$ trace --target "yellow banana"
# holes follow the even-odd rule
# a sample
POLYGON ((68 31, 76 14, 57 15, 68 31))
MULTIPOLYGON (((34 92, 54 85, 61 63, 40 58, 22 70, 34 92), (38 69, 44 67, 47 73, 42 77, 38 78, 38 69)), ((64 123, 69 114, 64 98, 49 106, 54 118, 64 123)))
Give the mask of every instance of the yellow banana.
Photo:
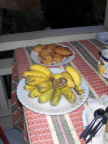
POLYGON ((48 99, 49 101, 53 92, 53 88, 51 88, 51 89, 41 94, 38 98, 38 102, 40 103, 44 103, 48 101, 48 99))
POLYGON ((65 97, 69 103, 74 103, 76 101, 76 97, 72 90, 68 87, 65 87, 61 89, 62 93, 65 97))
POLYGON ((30 66, 29 69, 29 70, 42 72, 43 73, 49 78, 52 76, 50 75, 52 75, 50 70, 45 66, 38 64, 34 64, 30 66))
POLYGON ((53 92, 53 93, 50 99, 50 103, 52 106, 56 106, 60 101, 62 96, 62 93, 60 89, 55 89, 53 92))
POLYGON ((32 76, 39 76, 47 78, 47 77, 44 73, 37 71, 25 71, 23 75, 24 79, 25 78, 32 76))
POLYGON ((31 86, 38 85, 40 83, 48 80, 48 78, 37 76, 30 76, 32 77, 27 77, 25 81, 26 84, 31 86))
POLYGON ((33 90, 35 87, 36 86, 33 86, 25 85, 24 88, 29 91, 33 90))
POLYGON ((28 96, 31 98, 39 97, 42 93, 39 92, 36 86, 32 91, 29 92, 28 96))
POLYGON ((71 76, 66 72, 64 72, 60 73, 64 76, 65 76, 71 79, 71 76))
POLYGON ((73 80, 68 78, 68 77, 62 75, 62 74, 57 73, 53 75, 53 78, 56 80, 62 77, 66 78, 68 82, 67 83, 67 87, 74 88, 75 85, 73 81, 71 81, 73 80))
POLYGON ((68 74, 69 72, 69 74, 77 87, 79 87, 79 86, 81 83, 81 77, 78 71, 74 68, 70 66, 66 66, 65 69, 68 74))
POLYGON ((42 82, 37 85, 37 88, 39 92, 45 92, 49 90, 49 88, 50 90, 52 86, 52 82, 49 80, 47 81, 42 82))

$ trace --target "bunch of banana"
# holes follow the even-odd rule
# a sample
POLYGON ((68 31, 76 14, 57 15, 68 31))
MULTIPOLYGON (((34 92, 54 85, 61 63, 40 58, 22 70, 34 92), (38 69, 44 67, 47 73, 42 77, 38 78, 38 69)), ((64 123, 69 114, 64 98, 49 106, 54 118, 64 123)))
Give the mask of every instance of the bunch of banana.
POLYGON ((25 84, 24 88, 29 91, 30 91, 28 95, 31 99, 32 98, 38 97, 38 101, 39 103, 43 103, 47 102, 50 98, 52 94, 53 91, 52 86, 52 80, 51 82, 53 75, 49 69, 45 66, 37 64, 33 64, 35 65, 31 65, 29 68, 29 70, 24 72, 23 76, 25 79, 25 84))
POLYGON ((74 87, 73 87, 75 91, 76 91, 78 95, 82 95, 80 94, 84 93, 84 90, 82 90, 80 85, 81 83, 81 77, 78 71, 74 68, 70 66, 66 66, 65 69, 66 71, 69 75, 74 83, 74 87))
MULTIPOLYGON (((64 77, 63 76, 57 79, 53 82, 53 87, 55 88, 51 97, 50 102, 50 103, 52 106, 56 106, 60 101, 62 95, 64 95, 64 96, 69 103, 74 103, 76 99, 76 97, 73 92, 71 88, 69 87, 68 86, 68 80, 64 77)), ((55 73, 54 77, 56 75, 55 73)))
POLYGON ((33 98, 38 97, 38 102, 40 103, 44 103, 48 101, 50 101, 51 106, 57 106, 60 101, 63 94, 64 96, 69 103, 74 103, 76 99, 76 97, 71 88, 75 89, 75 90, 78 94, 82 94, 83 92, 80 85, 81 83, 81 77, 78 71, 72 67, 70 66, 66 66, 65 69, 66 71, 59 74, 59 73, 54 74, 45 66, 37 64, 36 64, 29 66, 29 70, 24 72, 23 76, 25 79, 25 84, 24 88, 29 91, 30 91, 28 95, 29 97, 33 98))

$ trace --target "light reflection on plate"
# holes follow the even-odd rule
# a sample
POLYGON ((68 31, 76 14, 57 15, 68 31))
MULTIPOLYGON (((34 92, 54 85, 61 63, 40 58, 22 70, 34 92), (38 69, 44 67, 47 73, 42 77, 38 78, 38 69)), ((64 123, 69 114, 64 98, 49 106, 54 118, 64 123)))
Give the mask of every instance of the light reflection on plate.
MULTIPOLYGON (((60 66, 64 64, 66 64, 70 62, 75 58, 75 54, 74 50, 73 50, 69 47, 65 45, 63 45, 61 46, 67 47, 73 52, 72 56, 68 57, 70 58, 65 58, 59 63, 57 63, 53 61, 53 64, 50 66, 60 66)), ((30 55, 31 59, 36 63, 47 66, 44 64, 42 64, 40 58, 38 57, 38 53, 37 53, 33 51, 32 51, 30 55)), ((57 44, 60 45, 62 44, 57 44)))
MULTIPOLYGON (((72 104, 67 101, 63 95, 58 105, 56 106, 51 106, 49 101, 43 104, 38 103, 38 98, 32 98, 28 97, 28 93, 30 92, 24 89, 25 84, 25 80, 23 77, 22 79, 19 83, 17 89, 17 96, 19 100, 22 104, 23 105, 30 110, 37 113, 48 115, 60 115, 64 114, 69 113, 77 109, 82 106, 87 99, 88 98, 89 90, 88 86, 86 82, 82 77, 82 80, 81 85, 82 89, 85 89, 85 92, 81 95, 77 95, 75 91, 73 90, 74 94, 75 92, 76 98, 76 102, 72 104)), ((56 68, 50 68, 50 69, 53 74, 58 73, 62 73, 60 72, 66 71, 64 69, 56 68)))

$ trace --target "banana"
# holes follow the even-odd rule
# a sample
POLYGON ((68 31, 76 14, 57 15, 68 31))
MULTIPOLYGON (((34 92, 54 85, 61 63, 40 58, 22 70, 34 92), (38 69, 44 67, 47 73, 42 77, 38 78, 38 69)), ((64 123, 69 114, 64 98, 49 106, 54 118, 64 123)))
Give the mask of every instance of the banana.
POLYGON ((55 89, 53 92, 53 93, 50 99, 50 103, 52 106, 56 106, 60 101, 62 96, 62 93, 60 89, 55 89))
POLYGON ((71 76, 66 72, 64 72, 60 73, 64 76, 65 76, 71 79, 71 76))
POLYGON ((77 87, 75 85, 74 89, 78 95, 79 95, 83 94, 85 90, 82 90, 81 86, 77 87))
POLYGON ((59 78, 63 77, 67 79, 68 83, 67 81, 67 87, 74 88, 75 85, 73 81, 71 81, 73 80, 68 78, 68 77, 62 75, 62 74, 57 73, 53 75, 53 78, 56 80, 59 78))
POLYGON ((52 82, 49 80, 47 81, 42 82, 37 85, 37 88, 39 92, 45 92, 49 90, 49 88, 50 90, 52 86, 52 82))
POLYGON ((76 101, 76 97, 72 90, 68 87, 65 87, 61 89, 62 93, 69 103, 74 103, 76 101))
POLYGON ((70 75, 76 86, 77 86, 78 88, 81 83, 81 77, 78 71, 74 68, 70 66, 66 66, 65 68, 66 72, 70 75))
POLYGON ((31 86, 38 85, 40 83, 48 80, 48 78, 37 76, 30 76, 32 77, 27 77, 25 81, 26 84, 31 86))
POLYGON ((39 76, 47 78, 47 77, 43 72, 35 71, 25 71, 23 75, 24 79, 25 78, 32 76, 39 76))
POLYGON ((38 98, 38 102, 40 103, 44 103, 48 101, 48 99, 49 101, 53 92, 53 88, 51 88, 51 89, 41 94, 38 98))
POLYGON ((25 89, 29 91, 33 90, 35 87, 36 86, 33 86, 25 85, 24 88, 25 89))
POLYGON ((67 80, 66 78, 62 77, 59 78, 53 82, 53 87, 56 89, 60 89, 66 86, 67 86, 68 81, 67 80))
POLYGON ((39 92, 36 86, 32 91, 29 92, 28 96, 31 98, 39 97, 42 93, 39 92))
POLYGON ((34 64, 30 66, 29 69, 31 71, 38 71, 44 73, 49 79, 51 76, 52 75, 50 70, 45 66, 38 64, 34 64))

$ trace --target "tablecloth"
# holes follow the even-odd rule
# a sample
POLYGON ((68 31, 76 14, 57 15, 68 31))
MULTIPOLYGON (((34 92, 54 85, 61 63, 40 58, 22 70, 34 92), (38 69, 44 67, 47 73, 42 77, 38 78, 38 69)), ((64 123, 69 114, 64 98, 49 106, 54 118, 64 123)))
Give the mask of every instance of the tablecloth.
MULTIPOLYGON (((28 67, 35 63, 31 60, 30 55, 31 51, 33 47, 34 46, 29 46, 31 47, 24 47, 16 48, 14 52, 13 62, 12 73, 12 92, 11 96, 12 102, 12 108, 13 122, 14 128, 21 129, 25 130, 24 131, 24 143, 37 144, 83 144, 86 142, 82 139, 79 139, 80 133, 84 130, 82 118, 82 113, 85 107, 86 107, 86 103, 84 103, 81 107, 74 111, 67 114, 55 116, 45 115, 39 114, 32 111, 21 105, 17 98, 16 91, 18 83, 22 78, 24 71, 28 70, 28 67)), ((60 43, 67 46, 68 46, 74 50, 75 52, 75 57, 73 61, 67 64, 60 66, 62 68, 66 66, 66 65, 70 65, 77 69, 80 73, 81 75, 86 81, 89 87, 89 93, 88 98, 92 97, 93 98, 98 98, 104 94, 105 92, 108 96, 108 79, 101 76, 98 72, 98 71, 97 67, 98 63, 99 58, 100 60, 99 51, 106 49, 98 40, 94 39, 86 39, 88 40, 83 40, 66 42, 60 43)))

